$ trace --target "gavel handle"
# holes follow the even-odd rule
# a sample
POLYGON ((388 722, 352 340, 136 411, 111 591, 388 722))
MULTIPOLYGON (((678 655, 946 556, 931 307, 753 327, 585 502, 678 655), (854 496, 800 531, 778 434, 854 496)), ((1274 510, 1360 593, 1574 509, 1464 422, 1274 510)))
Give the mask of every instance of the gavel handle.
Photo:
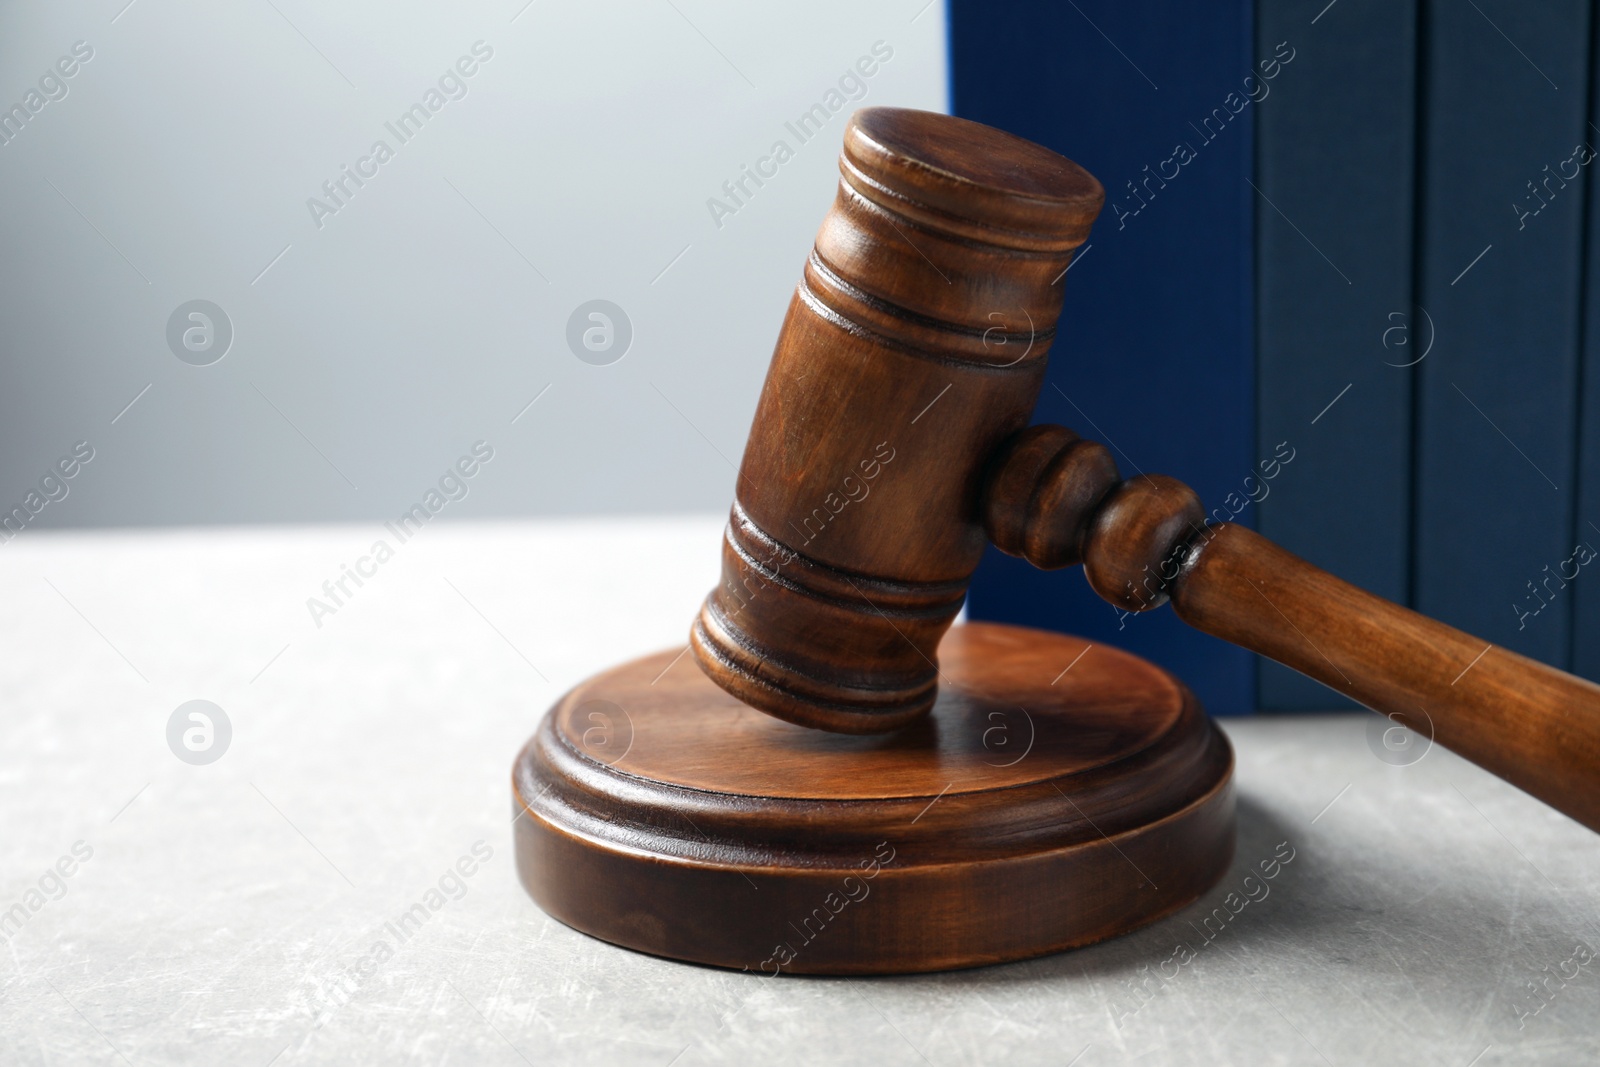
POLYGON ((1600 686, 1492 644, 1366 592, 1310 564, 1249 529, 1229 523, 1206 530, 1214 536, 1197 546, 1168 591, 1175 611, 1189 625, 1284 664, 1377 711, 1430 735, 1432 739, 1591 828, 1600 832, 1600 686))
POLYGON ((1148 610, 1170 599, 1179 617, 1191 626, 1289 666, 1436 741, 1600 833, 1600 686, 1487 642, 1359 589, 1312 565, 1247 528, 1230 523, 1208 525, 1198 498, 1187 485, 1160 474, 1121 481, 1107 450, 1058 426, 1035 426, 1014 437, 995 459, 983 493, 984 524, 997 547, 1050 569, 1082 561, 1089 583, 1102 598, 1129 611, 1148 610))

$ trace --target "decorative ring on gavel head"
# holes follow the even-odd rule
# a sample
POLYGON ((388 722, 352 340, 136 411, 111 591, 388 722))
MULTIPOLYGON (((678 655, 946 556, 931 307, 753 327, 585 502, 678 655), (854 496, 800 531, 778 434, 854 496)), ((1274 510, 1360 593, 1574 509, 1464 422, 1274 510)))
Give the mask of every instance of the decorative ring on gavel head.
MULTIPOLYGON (((951 116, 874 107, 856 113, 846 130, 836 199, 822 226, 780 334, 745 451, 723 548, 723 575, 695 621, 690 642, 700 666, 723 688, 762 710, 803 725, 860 733, 895 729, 931 708, 938 684, 937 645, 957 614, 986 542, 982 499, 988 464, 1001 445, 1026 426, 1037 397, 1060 310, 1067 268, 1104 202, 1101 184, 1070 160, 1014 136, 951 116)), ((1085 471, 1101 471, 1098 458, 1084 452, 1085 471)))

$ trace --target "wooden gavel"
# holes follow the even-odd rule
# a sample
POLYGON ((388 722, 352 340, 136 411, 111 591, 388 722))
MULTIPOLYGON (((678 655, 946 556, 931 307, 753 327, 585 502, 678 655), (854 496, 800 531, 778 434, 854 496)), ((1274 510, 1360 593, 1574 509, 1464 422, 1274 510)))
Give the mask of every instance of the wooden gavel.
POLYGON ((846 130, 837 198, 824 221, 779 338, 746 449, 723 547, 723 574, 692 628, 691 645, 701 666, 722 688, 759 709, 801 725, 849 733, 887 732, 912 722, 932 707, 939 681, 937 645, 959 611, 986 540, 1045 569, 1082 563, 1093 590, 1120 609, 1142 612, 1168 602, 1192 626, 1285 664, 1374 709, 1409 724, 1431 723, 1433 739, 1583 823, 1600 831, 1600 687, 1434 621, 1334 578, 1241 525, 1210 524, 1194 491, 1160 474, 1121 480, 1107 449, 1058 426, 1026 426, 1041 387, 1068 266, 1103 204, 1103 189, 1087 171, 1042 147, 965 120, 909 110, 873 108, 857 112, 846 130))

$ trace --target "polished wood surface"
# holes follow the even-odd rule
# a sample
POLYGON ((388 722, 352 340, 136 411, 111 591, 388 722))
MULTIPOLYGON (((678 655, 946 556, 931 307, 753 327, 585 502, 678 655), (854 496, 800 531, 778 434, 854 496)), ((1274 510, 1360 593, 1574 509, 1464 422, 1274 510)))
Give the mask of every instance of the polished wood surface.
POLYGON ((1005 626, 977 624, 951 629, 938 651, 943 680, 932 714, 896 734, 869 736, 822 732, 783 722, 735 700, 674 649, 623 665, 582 683, 554 706, 514 766, 518 868, 527 890, 553 917, 596 936, 644 952, 765 973, 881 973, 945 969, 1029 957, 1113 936, 1175 910, 1205 891, 1226 868, 1233 851, 1232 755, 1226 742, 1181 683, 1135 656, 1074 638, 1005 626))
POLYGON ((1082 563, 1094 591, 1125 613, 1148 610, 1173 600, 1180 618, 1299 670, 1460 752, 1590 826, 1600 830, 1600 688, 1357 591, 1244 530, 1208 524, 1198 496, 1179 480, 1155 474, 1122 481, 1107 449, 1059 426, 1022 427, 1037 395, 1061 304, 1060 284, 1104 199, 1097 181, 1068 160, 1020 139, 948 116, 875 107, 857 113, 846 132, 838 196, 825 221, 779 340, 746 451, 724 548, 723 579, 694 623, 690 641, 698 662, 721 687, 753 706, 795 723, 847 732, 888 731, 914 722, 932 706, 938 684, 937 643, 959 608, 985 539, 1046 569, 1082 563))
POLYGON ((1189 624, 1285 664, 1429 737, 1596 831, 1600 831, 1600 686, 1484 641, 1357 588, 1317 568, 1244 527, 1224 523, 1195 541, 1170 591, 1173 608, 1189 624))
POLYGON ((1488 643, 1359 589, 1304 561, 1244 527, 1228 523, 1208 525, 1196 495, 1180 481, 1160 475, 1141 475, 1122 483, 1100 458, 1104 452, 1063 427, 1035 426, 1017 435, 998 452, 984 499, 986 524, 998 547, 1047 567, 1082 559, 1089 584, 1107 601, 1131 613, 1150 609, 1170 601, 1181 619, 1207 632, 1290 666, 1466 757, 1594 830, 1600 831, 1600 686, 1488 643))
POLYGON ((740 470, 723 556, 723 576, 694 625, 691 641, 697 661, 729 692, 780 718, 837 731, 872 732, 894 729, 923 715, 935 701, 937 643, 958 612, 985 544, 977 503, 985 461, 1007 437, 1027 424, 1060 312, 1065 271, 1104 200, 1098 181, 1070 161, 1011 135, 953 117, 891 108, 856 112, 846 131, 836 199, 821 227, 777 343, 740 470))
POLYGON ((1600 687, 1502 650, 1353 588, 1236 525, 1209 525, 1197 494, 1173 477, 1141 474, 1124 482, 1105 448, 1058 426, 1027 427, 1061 306, 1061 283, 1104 198, 1098 182, 1071 162, 1014 137, 948 116, 877 108, 856 113, 846 132, 839 188, 791 304, 757 408, 723 545, 723 576, 692 625, 689 648, 625 664, 578 686, 553 708, 514 766, 518 868, 527 890, 555 918, 617 944, 672 957, 767 973, 875 973, 945 969, 1033 956, 1119 934, 1183 906, 1218 878, 1233 852, 1231 751, 1182 684, 1134 657, 1058 635, 980 624, 949 630, 987 540, 1044 568, 1081 564, 1095 592, 1126 613, 1172 604, 1186 622, 1293 667, 1417 729, 1600 831, 1600 687))

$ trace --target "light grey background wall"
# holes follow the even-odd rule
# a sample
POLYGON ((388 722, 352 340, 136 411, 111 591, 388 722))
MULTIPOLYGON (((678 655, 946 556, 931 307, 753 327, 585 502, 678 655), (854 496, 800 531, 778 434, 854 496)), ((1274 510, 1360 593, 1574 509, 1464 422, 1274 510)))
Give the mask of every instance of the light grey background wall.
POLYGON ((736 3, 711 0, 409 2, 277 0, 106 0, 0 6, 0 333, 0 506, 17 528, 394 518, 419 501, 481 440, 494 457, 440 492, 450 516, 722 509, 781 317, 832 191, 845 116, 869 103, 946 109, 945 15, 938 1, 736 3), (592 299, 620 307, 632 336, 618 315, 580 320, 573 354, 568 319, 592 299), (804 143, 790 126, 817 103, 828 109, 821 130, 804 143), (722 187, 758 165, 769 175, 732 199, 722 187))

